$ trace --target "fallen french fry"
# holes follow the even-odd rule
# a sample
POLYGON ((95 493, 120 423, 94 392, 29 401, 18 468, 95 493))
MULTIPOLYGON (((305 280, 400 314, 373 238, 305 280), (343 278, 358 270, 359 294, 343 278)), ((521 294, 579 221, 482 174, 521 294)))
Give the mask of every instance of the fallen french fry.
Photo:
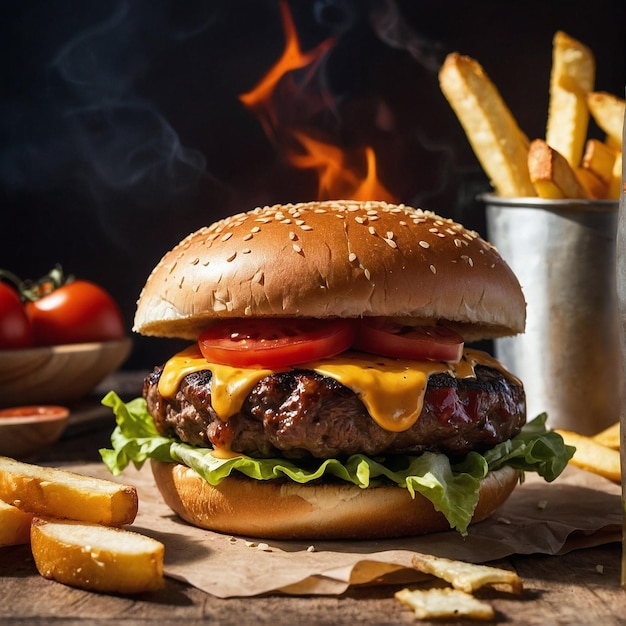
POLYGON ((595 73, 595 58, 590 49, 580 42, 559 30, 553 37, 553 53, 550 83, 549 111, 546 132, 546 142, 563 156, 573 169, 580 164, 589 122, 589 109, 587 105, 587 94, 594 89, 595 73))
POLYGON ((620 459, 620 452, 596 442, 593 438, 585 436, 575 432, 563 430, 556 430, 562 437, 565 443, 576 448, 574 455, 570 461, 571 464, 604 477, 619 484, 621 480, 620 459))
POLYGON ((159 590, 164 586, 163 571, 164 545, 155 539, 124 529, 74 521, 34 518, 31 528, 31 548, 36 567, 42 576, 72 586, 102 592, 128 594, 159 590))
POLYGON ((523 592, 523 582, 516 572, 486 565, 471 563, 427 554, 415 553, 412 558, 412 565, 417 571, 435 576, 451 584, 453 588, 469 593, 473 592, 485 586, 494 586, 501 590, 505 589, 512 593, 518 594, 523 592))
POLYGON ((416 618, 423 620, 434 620, 451 619, 458 620, 464 618, 475 620, 488 621, 494 618, 495 612, 492 606, 460 590, 448 588, 411 589, 405 588, 395 593, 395 598, 414 612, 416 618))
POLYGON ((24 544, 29 543, 30 539, 30 528, 33 514, 22 511, 18 508, 0 500, 0 547, 5 546, 24 544))
POLYGON ((498 194, 507 197, 537 196, 529 176, 527 160, 528 148, 528 139, 518 125, 516 120, 493 83, 479 63, 472 58, 451 52, 446 58, 439 72, 439 79, 441 90, 456 114, 478 159, 498 194))
POLYGON ((601 180, 593 171, 582 167, 574 168, 574 173, 578 182, 584 190, 585 197, 598 200, 605 199, 607 196, 608 185, 601 180))
POLYGON ((134 522, 138 509, 138 498, 136 488, 101 479, 90 477, 64 470, 30 464, 7 457, 0 457, 0 499, 25 511, 39 515, 92 522, 114 526, 120 526, 134 522))
POLYGON ((618 450, 620 449, 620 423, 616 422, 611 426, 596 434, 593 438, 595 442, 613 449, 618 450))
POLYGON ((587 105, 591 115, 600 129, 606 133, 610 146, 621 152, 623 138, 622 134, 626 104, 625 100, 606 92, 590 92, 586 98, 587 105))
POLYGON ((600 140, 594 139, 589 139, 586 144, 584 153, 582 159, 582 167, 592 172, 604 183, 608 186, 613 176, 613 170, 616 158, 616 152, 600 140))
POLYGON ((543 198, 551 199, 574 198, 588 198, 584 189, 578 181, 574 171, 564 157, 543 140, 537 139, 531 142, 528 154, 528 167, 531 181, 538 195, 543 198))

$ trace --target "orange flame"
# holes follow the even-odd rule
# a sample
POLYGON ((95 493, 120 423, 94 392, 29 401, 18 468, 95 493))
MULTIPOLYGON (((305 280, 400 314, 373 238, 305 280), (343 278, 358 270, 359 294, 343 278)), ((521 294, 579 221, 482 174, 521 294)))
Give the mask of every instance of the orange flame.
MULTIPOLYGON (((297 168, 317 170, 319 179, 318 184, 318 199, 384 200, 391 202, 397 200, 377 179, 376 157, 373 148, 367 146, 359 157, 366 162, 366 176, 360 176, 356 167, 348 161, 348 155, 337 146, 313 139, 310 132, 287 127, 280 130, 298 141, 305 153, 289 151, 287 155, 288 161, 297 168)), ((253 89, 247 93, 240 95, 240 101, 258 116, 268 137, 275 141, 280 124, 273 102, 277 97, 278 85, 285 86, 285 80, 291 72, 307 68, 312 75, 319 63, 335 42, 331 39, 327 39, 309 52, 302 52, 293 19, 286 1, 281 0, 280 5, 282 23, 286 41, 284 51, 280 58, 253 89)), ((285 93, 293 99, 296 88, 293 83, 287 83, 290 90, 285 93)))
MULTIPOLYGON (((286 0, 281 0, 280 5, 281 17, 286 41, 284 51, 280 58, 252 90, 239 96, 240 101, 249 109, 268 116, 272 125, 276 126, 277 122, 271 104, 272 97, 281 79, 290 72, 311 66, 315 67, 335 42, 330 38, 324 41, 311 51, 307 52, 302 52, 294 23, 286 0)), ((265 121, 262 118, 267 133, 271 135, 265 121)))
POLYGON ((351 165, 346 164, 347 158, 346 153, 336 146, 316 140, 301 132, 293 132, 294 135, 306 152, 302 153, 292 153, 288 155, 289 162, 296 167, 304 169, 316 169, 318 173, 318 200, 331 199, 376 200, 393 202, 397 199, 378 181, 376 167, 376 159, 374 151, 371 147, 365 147, 366 173, 365 177, 360 176, 351 165))

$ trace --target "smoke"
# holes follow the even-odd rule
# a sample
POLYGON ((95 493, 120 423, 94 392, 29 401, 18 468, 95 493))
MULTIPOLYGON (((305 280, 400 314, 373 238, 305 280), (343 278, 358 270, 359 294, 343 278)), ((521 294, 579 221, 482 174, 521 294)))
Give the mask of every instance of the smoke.
POLYGON ((393 48, 407 51, 420 65, 432 72, 437 72, 441 65, 442 59, 442 49, 440 44, 414 30, 403 17, 396 0, 372 0, 372 6, 370 16, 370 23, 380 39, 388 45, 393 48))
MULTIPOLYGON (((92 2, 86 2, 70 24, 63 24, 64 41, 53 40, 46 32, 31 53, 32 58, 9 96, 1 100, 0 131, 4 140, 0 148, 0 186, 11 192, 39 192, 70 185, 86 189, 96 207, 106 204, 110 197, 123 191, 138 202, 173 196, 193 189, 206 173, 206 160, 199 150, 183 145, 177 133, 154 101, 142 94, 142 82, 150 71, 153 60, 181 41, 209 27, 214 16, 209 13, 189 19, 189 27, 182 18, 172 26, 172 15, 166 15, 164 2, 126 1, 100 3, 97 9, 92 2)), ((59 13, 53 14, 55 2, 36 17, 25 12, 21 16, 25 25, 45 22, 47 9, 51 31, 56 20, 62 20, 63 3, 56 5, 59 13)), ((114 212, 114 203, 109 203, 108 213, 114 212)))

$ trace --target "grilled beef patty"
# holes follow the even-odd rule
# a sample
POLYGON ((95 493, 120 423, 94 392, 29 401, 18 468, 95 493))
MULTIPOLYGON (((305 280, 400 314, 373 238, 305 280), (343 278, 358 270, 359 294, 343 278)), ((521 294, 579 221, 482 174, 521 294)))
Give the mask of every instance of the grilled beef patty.
MULTIPOLYGON (((293 370, 268 376, 255 385, 239 413, 222 422, 211 406, 211 371, 205 370, 186 375, 174 399, 159 395, 158 384, 163 367, 157 367, 144 381, 143 394, 160 433, 200 447, 223 447, 252 456, 263 457, 281 456, 288 458, 340 458, 356 453, 371 455, 419 454, 425 451, 442 452, 452 457, 464 455, 471 450, 485 450, 517 434, 525 421, 525 396, 523 388, 493 369, 477 365, 475 379, 457 379, 444 372, 429 377, 422 413, 414 425, 404 432, 390 432, 377 425, 355 393, 335 380, 307 370, 293 370)), ((393 407, 393 396, 388 401, 393 407)))

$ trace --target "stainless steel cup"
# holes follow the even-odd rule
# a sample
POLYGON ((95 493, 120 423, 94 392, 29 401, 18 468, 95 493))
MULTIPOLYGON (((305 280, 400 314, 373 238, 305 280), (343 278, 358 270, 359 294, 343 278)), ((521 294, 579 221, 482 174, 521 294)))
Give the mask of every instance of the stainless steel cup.
POLYGON ((529 419, 546 411, 549 427, 573 430, 585 434, 594 434, 619 420, 622 391, 622 371, 615 277, 618 201, 548 200, 537 198, 501 198, 487 193, 482 198, 486 205, 487 229, 488 238, 496 247, 518 277, 527 300, 527 325, 524 335, 495 340, 495 355, 523 382, 526 389, 529 419))

